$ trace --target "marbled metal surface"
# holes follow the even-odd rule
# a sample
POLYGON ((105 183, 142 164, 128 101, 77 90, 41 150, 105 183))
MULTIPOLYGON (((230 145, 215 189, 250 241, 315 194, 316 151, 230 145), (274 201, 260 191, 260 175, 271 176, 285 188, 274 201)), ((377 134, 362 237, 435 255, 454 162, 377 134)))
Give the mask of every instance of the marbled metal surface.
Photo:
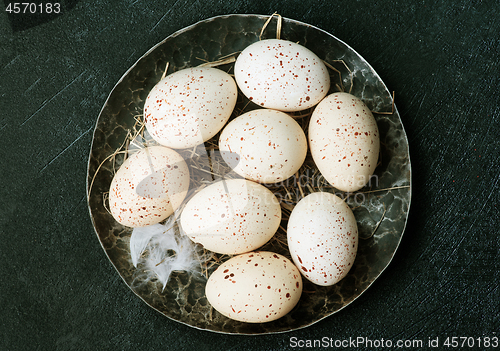
MULTIPOLYGON (((370 186, 350 195, 347 200, 357 218, 361 239, 355 264, 346 278, 332 287, 319 287, 306 282, 300 302, 292 312, 277 321, 263 324, 248 324, 227 319, 212 309, 204 295, 204 280, 185 273, 175 273, 163 292, 159 283, 137 284, 137 269, 132 265, 129 248, 131 229, 117 224, 105 208, 105 196, 114 173, 120 162, 120 156, 113 162, 106 160, 123 142, 141 113, 144 101, 149 91, 161 77, 168 61, 168 73, 239 52, 249 44, 258 40, 261 29, 268 17, 255 15, 232 15, 217 17, 203 21, 171 35, 148 52, 125 74, 112 91, 97 121, 88 167, 89 209, 98 238, 107 255, 127 285, 150 306, 170 318, 194 327, 224 333, 247 334, 261 334, 288 331, 308 326, 344 308, 368 288, 389 264, 400 242, 405 228, 411 197, 411 168, 406 135, 397 111, 393 106, 392 97, 381 79, 367 62, 348 46, 330 34, 309 25, 284 18, 280 37, 305 45, 341 73, 340 76, 332 70, 332 90, 344 89, 359 97, 375 112, 394 112, 387 114, 375 113, 381 136, 380 162, 370 186)), ((262 249, 271 249, 289 256, 281 243, 273 239, 262 249)), ((266 28, 262 38, 276 38, 276 18, 266 28)), ((255 108, 242 99, 238 105, 247 109, 255 108)), ((325 183, 319 185, 322 190, 337 192, 325 183)))

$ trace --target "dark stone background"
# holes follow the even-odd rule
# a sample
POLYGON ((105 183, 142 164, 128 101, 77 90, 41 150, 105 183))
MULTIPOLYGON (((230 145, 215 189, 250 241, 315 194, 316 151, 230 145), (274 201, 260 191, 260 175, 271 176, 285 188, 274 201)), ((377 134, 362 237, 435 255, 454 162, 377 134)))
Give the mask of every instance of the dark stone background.
POLYGON ((0 350, 279 350, 292 349, 289 338, 314 339, 325 337, 342 340, 359 337, 381 340, 440 338, 441 345, 447 336, 500 337, 500 256, 499 252, 500 110, 498 94, 500 66, 500 2, 491 1, 456 0, 324 1, 269 0, 266 5, 247 0, 165 1, 130 0, 126 1, 61 1, 63 13, 51 16, 9 15, 0 4, 0 175, 3 185, 0 191, 0 336, 0 350), (171 321, 144 304, 123 282, 106 257, 93 230, 86 202, 86 169, 94 125, 103 104, 116 82, 139 57, 168 35, 199 20, 221 14, 238 13, 270 14, 274 12, 324 29, 350 45, 372 65, 392 91, 396 91, 396 104, 409 137, 413 173, 413 196, 408 227, 393 262, 370 289, 346 309, 310 327, 289 333, 263 336, 229 336, 202 331, 171 321))

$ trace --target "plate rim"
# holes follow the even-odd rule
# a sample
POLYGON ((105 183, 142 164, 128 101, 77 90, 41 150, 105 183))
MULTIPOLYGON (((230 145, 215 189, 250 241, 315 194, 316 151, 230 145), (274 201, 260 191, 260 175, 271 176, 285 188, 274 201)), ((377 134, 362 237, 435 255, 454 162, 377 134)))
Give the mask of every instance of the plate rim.
MULTIPOLYGON (((168 319, 195 329, 226 335, 242 335, 255 336, 287 333, 309 327, 343 310, 353 303, 367 291, 381 276, 385 272, 392 262, 399 248, 408 223, 413 193, 413 174, 411 164, 410 146, 407 133, 395 102, 393 99, 394 113, 398 118, 408 149, 408 163, 409 179, 407 205, 406 214, 400 236, 391 255, 387 263, 370 283, 356 296, 349 302, 343 305, 338 309, 307 324, 303 325, 287 330, 267 331, 260 333, 233 332, 203 328, 172 317, 160 311, 149 303, 133 289, 132 289, 111 259, 99 236, 90 204, 91 192, 90 170, 96 134, 104 110, 113 94, 117 88, 142 59, 149 55, 168 40, 184 33, 188 31, 202 23, 207 23, 219 19, 224 19, 234 17, 254 17, 266 20, 277 14, 268 15, 244 13, 244 14, 232 13, 234 14, 222 14, 203 19, 173 32, 157 43, 138 58, 121 76, 117 82, 113 86, 100 110, 94 125, 87 164, 86 187, 87 209, 88 209, 94 232, 109 262, 114 269, 128 288, 135 295, 141 299, 147 306, 168 319)), ((389 89, 378 73, 368 61, 349 45, 331 33, 316 26, 302 21, 286 17, 280 16, 283 22, 290 22, 302 26, 308 27, 323 33, 337 41, 349 49, 367 65, 385 89, 390 95, 389 89)))

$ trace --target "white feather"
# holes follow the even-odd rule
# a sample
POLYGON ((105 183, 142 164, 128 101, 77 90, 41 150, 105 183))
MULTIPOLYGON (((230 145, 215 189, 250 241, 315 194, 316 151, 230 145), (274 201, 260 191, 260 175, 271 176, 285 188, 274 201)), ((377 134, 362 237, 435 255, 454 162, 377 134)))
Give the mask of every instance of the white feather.
POLYGON ((133 265, 137 268, 137 265, 141 256, 145 250, 152 237, 159 234, 163 233, 164 229, 163 225, 159 224, 150 225, 150 226, 134 228, 130 240, 130 251, 133 265))
POLYGON ((136 268, 143 268, 137 272, 138 278, 140 275, 141 280, 148 281, 156 279, 161 282, 164 290, 173 271, 184 271, 201 275, 201 268, 203 263, 211 257, 210 254, 207 256, 201 256, 197 255, 197 246, 180 229, 176 221, 177 217, 173 215, 163 224, 157 224, 140 228, 134 228, 130 242, 130 246, 132 262, 136 268))

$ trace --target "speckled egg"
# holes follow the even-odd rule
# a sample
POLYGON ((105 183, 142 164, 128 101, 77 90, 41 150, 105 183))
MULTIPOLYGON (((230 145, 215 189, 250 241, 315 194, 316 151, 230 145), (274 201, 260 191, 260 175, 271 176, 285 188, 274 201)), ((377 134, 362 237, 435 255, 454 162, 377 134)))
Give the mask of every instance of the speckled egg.
POLYGON ((272 252, 261 251, 243 254, 233 257, 218 267, 210 276, 206 285, 206 296, 212 307, 226 317, 243 322, 256 323, 269 322, 282 317, 291 311, 299 301, 302 291, 302 278, 297 268, 290 260, 283 256, 272 252))
POLYGON ((303 163, 307 153, 307 141, 304 132, 298 123, 284 112, 267 109, 258 109, 246 113, 232 120, 223 130, 219 139, 219 148, 223 158, 230 167, 238 174, 248 179, 263 183, 276 183, 287 179, 297 172, 303 163))
POLYGON ((237 87, 233 78, 225 72, 216 68, 194 67, 178 71, 167 76, 154 86, 147 97, 144 107, 144 120, 147 131, 159 144, 173 148, 189 148, 200 144, 212 137, 221 130, 231 115, 236 103, 237 95, 237 87))
POLYGON ((287 40, 273 39, 257 41, 244 49, 236 59, 234 71, 235 79, 240 89, 247 98, 262 107, 290 112, 303 110, 314 106, 327 94, 330 87, 330 78, 326 67, 322 60, 314 53, 302 45, 287 40))
POLYGON ((370 110, 359 98, 347 93, 335 93, 328 96, 317 105, 311 117, 308 133, 311 154, 319 170, 325 179, 338 190, 349 192, 357 191, 368 183, 377 165, 380 146, 378 126, 374 117, 370 110))
POLYGON ((161 146, 154 146, 139 150, 126 159, 116 173, 111 182, 109 194, 109 205, 111 213, 117 222, 129 227, 140 227, 158 223, 170 216, 181 204, 187 193, 190 181, 189 170, 183 158, 174 150, 161 146))
POLYGON ((293 260, 305 278, 318 285, 327 286, 335 284, 345 277, 353 265, 357 253, 358 241, 358 232, 356 220, 351 209, 342 199, 333 194, 325 192, 317 192, 308 195, 299 201, 292 211, 288 222, 287 231, 288 246, 293 260))
POLYGON ((228 179, 209 185, 198 192, 188 201, 181 214, 181 226, 183 230, 194 242, 202 244, 204 248, 214 252, 225 254, 238 254, 255 250, 269 241, 279 227, 281 218, 281 208, 276 196, 268 189, 260 184, 243 179, 228 179))

